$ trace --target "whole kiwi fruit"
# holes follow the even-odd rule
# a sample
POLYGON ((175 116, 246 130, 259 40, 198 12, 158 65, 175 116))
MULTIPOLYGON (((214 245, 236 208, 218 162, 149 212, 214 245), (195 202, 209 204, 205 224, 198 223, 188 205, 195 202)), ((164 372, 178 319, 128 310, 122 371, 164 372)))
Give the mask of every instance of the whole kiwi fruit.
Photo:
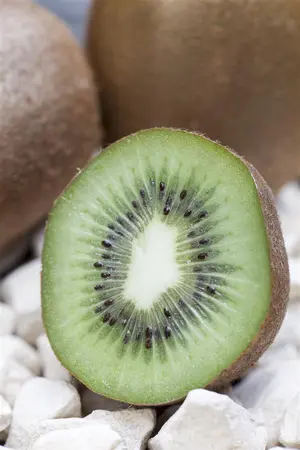
POLYGON ((298 0, 141 0, 94 0, 88 38, 88 54, 101 90, 104 120, 109 142, 140 129, 156 126, 175 126, 198 131, 231 147, 255 165, 275 191, 288 180, 300 175, 300 54, 299 50, 300 34, 300 4, 298 0))
POLYGON ((43 251, 42 306, 44 324, 52 347, 58 358, 71 373, 95 392, 123 402, 142 405, 164 404, 178 401, 192 389, 206 387, 220 389, 241 376, 259 357, 273 340, 281 324, 287 305, 289 282, 287 258, 279 222, 271 190, 253 166, 228 149, 195 133, 175 129, 158 128, 138 132, 109 146, 76 176, 56 202, 48 220, 43 251))
POLYGON ((34 226, 50 209, 54 200, 76 172, 77 168, 82 166, 100 143, 99 122, 92 77, 82 51, 65 25, 49 12, 27 0, 0 0, 0 218, 0 252, 12 243, 34 226))

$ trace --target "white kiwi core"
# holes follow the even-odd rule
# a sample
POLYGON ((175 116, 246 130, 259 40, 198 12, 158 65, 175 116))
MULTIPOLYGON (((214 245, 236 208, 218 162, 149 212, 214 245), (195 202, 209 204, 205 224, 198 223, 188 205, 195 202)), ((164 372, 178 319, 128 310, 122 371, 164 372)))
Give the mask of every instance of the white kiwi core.
POLYGON ((180 278, 180 271, 176 259, 176 228, 154 219, 132 244, 132 253, 128 276, 124 288, 124 298, 133 301, 139 309, 147 309, 151 308, 154 302, 171 287, 175 286, 178 282, 180 278))

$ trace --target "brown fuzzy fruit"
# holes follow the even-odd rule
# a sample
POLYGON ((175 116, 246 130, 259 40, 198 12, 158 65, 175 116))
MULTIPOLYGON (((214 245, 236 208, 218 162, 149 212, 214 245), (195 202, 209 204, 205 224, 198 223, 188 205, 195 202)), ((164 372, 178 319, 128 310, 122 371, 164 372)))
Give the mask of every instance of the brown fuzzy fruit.
POLYGON ((0 251, 38 222, 50 209, 53 201, 76 172, 77 168, 83 165, 100 143, 97 109, 91 75, 81 51, 68 29, 55 17, 42 8, 26 0, 0 0, 0 218, 0 251))
POLYGON ((156 126, 173 126, 199 131, 236 150, 257 167, 273 189, 277 189, 287 181, 300 174, 300 54, 299 50, 300 34, 300 0, 129 0, 121 2, 117 0, 95 0, 91 18, 88 47, 91 62, 101 88, 104 120, 109 142, 140 129, 156 126))

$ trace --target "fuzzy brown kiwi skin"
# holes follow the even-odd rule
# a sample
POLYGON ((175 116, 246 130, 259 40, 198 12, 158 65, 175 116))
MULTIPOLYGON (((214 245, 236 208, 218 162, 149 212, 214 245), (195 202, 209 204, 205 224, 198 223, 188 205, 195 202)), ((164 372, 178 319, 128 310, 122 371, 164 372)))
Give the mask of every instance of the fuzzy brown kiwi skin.
MULTIPOLYGON (((224 147, 229 152, 242 161, 248 169, 254 181, 259 199, 265 223, 266 231, 269 243, 269 249, 271 272, 271 295, 268 313, 257 334, 249 345, 244 351, 229 367, 224 370, 211 382, 205 386, 200 387, 216 391, 221 391, 226 388, 234 381, 243 376, 257 361, 272 343, 281 325, 286 312, 288 301, 290 283, 289 282, 289 272, 288 261, 284 241, 272 191, 264 179, 256 169, 242 157, 228 147, 224 147)), ((182 398, 160 403, 151 404, 129 403, 138 407, 162 407, 178 403, 183 401, 185 397, 182 398)), ((69 371, 73 377, 77 379, 84 385, 86 385, 84 381, 69 371)), ((120 401, 119 399, 100 394, 115 401, 120 401)), ((192 134, 210 139, 198 133, 194 132, 192 134)), ((117 142, 120 142, 129 137, 124 137, 117 142)), ((191 132, 184 130, 180 131, 191 134, 191 132)), ((59 360, 59 358, 53 347, 54 352, 59 360)), ((78 173, 73 179, 74 179, 80 174, 78 173)), ((86 386, 91 390, 91 386, 86 386)), ((100 392, 93 391, 98 394, 100 392)))
POLYGON ((54 200, 74 175, 78 167, 82 167, 100 144, 101 139, 95 89, 91 72, 82 52, 71 33, 64 24, 43 8, 28 0, 0 0, 0 39, 1 43, 0 62, 0 215, 0 251, 33 228, 49 211, 54 200))
POLYGON ((300 174, 300 55, 299 51, 300 31, 300 4, 299 0, 133 0, 94 0, 90 21, 87 46, 89 58, 101 91, 104 123, 107 131, 108 143, 138 130, 156 126, 181 127, 203 133, 236 150, 256 167, 275 191, 285 183, 300 174))

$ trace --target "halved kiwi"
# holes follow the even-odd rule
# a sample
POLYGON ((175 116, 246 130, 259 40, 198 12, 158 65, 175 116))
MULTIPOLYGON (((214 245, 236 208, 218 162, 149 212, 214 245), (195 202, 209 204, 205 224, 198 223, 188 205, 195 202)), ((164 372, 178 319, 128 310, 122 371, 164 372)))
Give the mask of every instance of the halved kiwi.
POLYGON ((273 339, 283 318, 288 294, 288 268, 280 227, 271 192, 256 170, 231 151, 199 135, 180 130, 152 129, 129 136, 110 146, 79 174, 57 201, 49 218, 43 254, 43 278, 42 287, 44 324, 55 353, 66 368, 91 389, 106 396, 125 402, 144 405, 170 403, 183 397, 192 389, 207 386, 219 388, 239 376, 255 361, 273 339))

